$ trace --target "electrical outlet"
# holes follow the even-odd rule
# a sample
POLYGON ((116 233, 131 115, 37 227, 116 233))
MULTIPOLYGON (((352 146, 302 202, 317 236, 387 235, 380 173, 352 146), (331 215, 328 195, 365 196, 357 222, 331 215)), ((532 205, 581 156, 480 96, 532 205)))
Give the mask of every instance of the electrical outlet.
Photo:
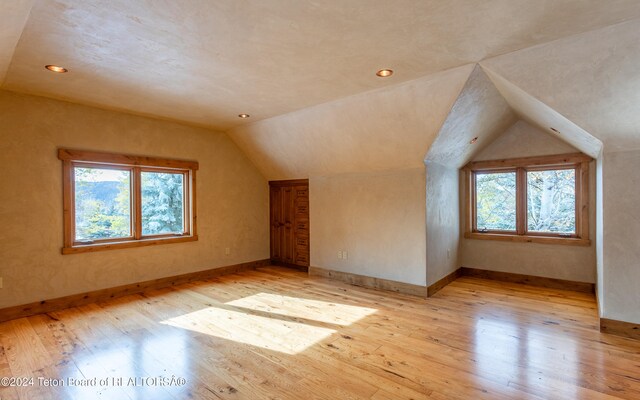
POLYGON ((338 251, 337 257, 339 258, 337 259, 342 259, 343 257, 343 253, 342 251, 338 251))
POLYGON ((348 252, 345 250, 343 250, 343 259, 348 259, 348 252))
POLYGON ((226 247, 224 251, 225 255, 230 255, 230 251, 231 252, 229 247, 226 247))

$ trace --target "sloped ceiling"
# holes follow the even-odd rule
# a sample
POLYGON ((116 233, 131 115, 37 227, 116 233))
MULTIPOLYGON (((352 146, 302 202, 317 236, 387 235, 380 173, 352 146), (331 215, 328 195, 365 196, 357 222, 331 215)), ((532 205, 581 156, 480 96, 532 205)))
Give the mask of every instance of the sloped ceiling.
POLYGON ((228 133, 258 167, 268 179, 290 179, 358 172, 415 168, 423 165, 424 156, 474 67, 469 65, 424 78, 338 100, 232 129, 228 133))
MULTIPOLYGON (((480 154, 509 128, 515 132, 516 120, 524 120, 541 130, 552 134, 555 138, 595 158, 597 157, 602 148, 602 142, 589 133, 548 106, 525 92, 494 72, 478 65, 473 71, 430 147, 425 160, 427 164, 434 162, 448 167, 459 168, 480 154), (472 144, 471 140, 476 137, 477 141, 472 144), (551 127, 558 131, 553 131, 551 127)), ((506 159, 517 155, 505 155, 506 159)), ((519 121, 520 127, 525 122, 519 121)))
POLYGON ((550 119, 544 120, 543 115, 552 118, 549 109, 586 131, 602 142, 606 151, 640 149, 640 27, 640 21, 635 20, 567 38, 484 61, 481 64, 511 105, 522 114, 529 115, 546 129, 552 126, 568 135, 567 140, 584 151, 594 146, 588 144, 582 145, 569 137, 572 129, 550 119))
POLYGON ((490 143, 516 121, 516 115, 497 89, 480 67, 476 66, 438 133, 436 140, 430 147, 425 160, 427 162, 434 162, 450 167, 459 168, 466 164, 477 151, 490 143), (470 142, 477 137, 477 141, 473 143, 470 142))
POLYGON ((139 0, 35 0, 21 38, 18 32, 31 2, 23 0, 1 1, 0 72, 11 63, 2 88, 141 114, 173 119, 223 130, 249 122, 237 118, 238 113, 250 113, 253 120, 268 118, 385 86, 389 86, 564 37, 640 17, 640 3, 636 0, 450 0, 321 0, 191 0, 171 1, 139 0), (72 71, 65 75, 54 75, 42 69, 45 64, 61 64, 72 71), (375 71, 384 67, 395 68, 396 74, 384 81, 375 77, 375 71))
POLYGON ((595 158, 603 145, 610 151, 640 148, 640 72, 640 0, 541 0, 441 1, 405 0, 398 2, 359 0, 321 2, 269 0, 164 2, 115 0, 106 4, 98 0, 33 0, 17 0, 0 4, 0 82, 8 69, 2 88, 191 123, 226 130, 269 180, 419 167, 425 159, 459 168, 518 117, 548 131, 551 126, 560 132, 557 136, 595 158), (62 75, 49 73, 42 67, 49 63, 66 65, 72 72, 62 75), (397 72, 389 79, 377 79, 373 73, 380 67, 393 67, 397 72), (250 120, 239 120, 236 115, 245 111, 253 115, 250 120), (469 140, 478 135, 477 145, 469 146, 469 140))
POLYGON ((510 106, 520 117, 541 129, 554 134, 574 147, 596 159, 602 148, 602 142, 580 127, 553 109, 522 90, 498 75, 487 69, 488 74, 510 106))
MULTIPOLYGON (((552 132, 551 127, 555 128, 554 136, 596 159, 603 148, 603 142, 609 140, 607 147, 612 150, 640 145, 640 113, 636 110, 640 101, 640 74, 635 66, 640 64, 640 22, 635 20, 482 61, 469 78, 435 137, 426 142, 410 141, 412 150, 429 150, 426 160, 454 167, 462 166, 517 119, 521 119, 547 132, 552 132), (470 146, 469 141, 476 136, 480 137, 476 146, 470 146), (432 143, 432 148, 419 147, 432 143)), ((332 102, 323 106, 328 110, 334 105, 337 109, 325 115, 300 119, 295 123, 280 126, 278 121, 294 121, 303 115, 295 112, 287 116, 269 119, 270 130, 264 129, 264 125, 256 124, 249 130, 232 130, 232 137, 237 138, 236 132, 242 132, 242 140, 236 140, 247 153, 260 153, 251 157, 259 165, 268 163, 269 154, 276 154, 281 165, 278 176, 290 178, 308 176, 318 171, 324 174, 376 169, 408 167, 416 154, 396 143, 403 140, 405 128, 417 132, 419 125, 407 126, 401 114, 386 126, 397 132, 386 151, 371 145, 365 130, 357 129, 367 122, 350 125, 332 118, 334 114, 339 114, 340 103, 332 102), (273 139, 279 135, 285 136, 321 125, 331 126, 333 122, 333 130, 349 137, 350 149, 367 149, 366 156, 373 160, 386 159, 390 152, 396 151, 396 156, 387 159, 399 161, 344 166, 345 160, 352 161, 350 152, 341 152, 330 146, 324 147, 322 153, 299 159, 297 163, 288 161, 288 153, 321 141, 325 134, 321 134, 308 143, 304 134, 292 141, 273 139), (308 166, 322 164, 323 160, 327 161, 326 168, 314 168, 308 166), (272 148, 272 139, 281 145, 279 150, 272 148), (291 145, 290 151, 282 149, 291 145)), ((374 123, 380 116, 369 108, 366 121, 374 123)))
POLYGON ((473 161, 502 159, 526 157, 532 154, 540 155, 561 154, 574 153, 580 151, 557 136, 523 120, 519 120, 502 133, 492 142, 473 157, 473 161))
POLYGON ((10 1, 4 1, 0 2, 0 87, 4 81, 14 53, 15 48, 26 24, 33 2, 33 0, 14 0, 10 1))

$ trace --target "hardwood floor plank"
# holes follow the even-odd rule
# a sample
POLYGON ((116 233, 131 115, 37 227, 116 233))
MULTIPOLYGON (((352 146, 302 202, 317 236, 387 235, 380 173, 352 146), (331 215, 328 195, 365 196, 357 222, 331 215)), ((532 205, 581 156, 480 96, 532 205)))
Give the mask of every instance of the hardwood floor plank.
MULTIPOLYGON (((6 331, 10 329, 8 324, 0 324, 0 377, 10 377, 13 375, 6 351, 6 346, 9 346, 9 339, 7 336, 6 331)), ((19 395, 17 389, 13 386, 0 385, 0 399, 13 400, 19 399, 19 395)))
POLYGON ((130 399, 339 399, 640 399, 640 342, 598 332, 595 298, 589 294, 462 277, 428 299, 358 287, 278 267, 265 267, 109 300, 42 315, 0 323, 0 373, 4 376, 37 376, 77 379, 119 377, 126 379, 173 375, 185 378, 185 385, 104 385, 56 388, 39 386, 0 388, 0 399, 90 399, 107 398, 130 399))

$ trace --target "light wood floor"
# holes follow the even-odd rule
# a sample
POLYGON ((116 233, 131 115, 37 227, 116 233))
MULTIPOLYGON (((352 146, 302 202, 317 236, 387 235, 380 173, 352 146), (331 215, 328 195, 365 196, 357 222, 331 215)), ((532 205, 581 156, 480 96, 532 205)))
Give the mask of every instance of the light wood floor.
POLYGON ((0 377, 35 377, 34 386, 0 388, 0 399, 215 399, 611 399, 640 399, 640 342, 598 333, 594 297, 587 294, 537 288, 465 277, 449 285, 430 300, 356 287, 281 268, 271 267, 182 286, 177 289, 167 289, 0 324, 0 377), (87 386, 44 387, 36 378, 85 379, 87 386), (187 381, 183 386, 170 386, 172 376, 187 381))

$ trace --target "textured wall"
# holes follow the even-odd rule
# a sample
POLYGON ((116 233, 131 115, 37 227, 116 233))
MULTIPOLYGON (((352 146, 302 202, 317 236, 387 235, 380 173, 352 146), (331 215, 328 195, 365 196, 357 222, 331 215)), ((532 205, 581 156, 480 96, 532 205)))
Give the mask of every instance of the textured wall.
POLYGON ((0 162, 3 168, 0 178, 0 275, 4 280, 4 288, 0 290, 0 307, 8 306, 124 284, 260 259, 268 258, 268 183, 230 139, 224 134, 167 122, 86 107, 58 101, 0 91, 0 162), (198 232, 200 241, 184 243, 62 256, 60 252, 63 243, 62 208, 62 168, 56 152, 57 147, 63 147, 195 160, 200 163, 197 180, 198 232), (224 247, 231 247, 231 255, 224 256, 224 247))
POLYGON ((603 263, 604 267, 603 286, 604 291, 603 316, 607 318, 636 323, 640 323, 640 248, 639 244, 640 232, 640 189, 640 176, 637 172, 640 168, 640 151, 636 151, 605 153, 603 166, 604 220, 604 244, 603 263))
POLYGON ((427 250, 427 285, 433 284, 458 268, 458 252, 460 237, 460 221, 458 169, 454 167, 448 167, 437 163, 426 162, 426 228, 427 250))
POLYGON ((424 168, 374 173, 347 174, 329 177, 311 177, 310 184, 311 260, 313 266, 425 286, 426 281, 425 272, 425 177, 424 168), (341 250, 348 251, 348 259, 338 259, 336 253, 341 250))
MULTIPOLYGON (((462 239, 460 249, 460 265, 467 267, 569 280, 592 283, 596 281, 595 228, 595 206, 590 208, 590 238, 593 242, 589 247, 541 244, 537 243, 515 243, 499 241, 462 239)), ((579 151, 577 149, 520 120, 480 153, 474 160, 496 159, 556 154, 579 151)), ((591 205, 595 204, 595 162, 592 162, 590 177, 591 205)), ((464 200, 464 187, 461 186, 461 205, 464 200)))

